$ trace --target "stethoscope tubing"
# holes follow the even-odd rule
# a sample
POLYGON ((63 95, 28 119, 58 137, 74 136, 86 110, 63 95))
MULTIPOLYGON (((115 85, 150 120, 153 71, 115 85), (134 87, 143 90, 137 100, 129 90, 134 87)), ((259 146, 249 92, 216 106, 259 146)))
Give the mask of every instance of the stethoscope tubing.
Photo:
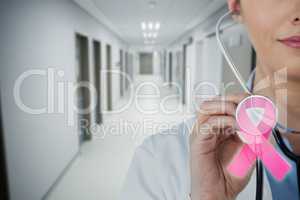
POLYGON ((298 199, 300 200, 300 156, 294 153, 289 149, 284 141, 282 136, 280 132, 277 128, 274 128, 272 132, 276 142, 283 153, 291 160, 296 163, 297 176, 298 192, 298 199))

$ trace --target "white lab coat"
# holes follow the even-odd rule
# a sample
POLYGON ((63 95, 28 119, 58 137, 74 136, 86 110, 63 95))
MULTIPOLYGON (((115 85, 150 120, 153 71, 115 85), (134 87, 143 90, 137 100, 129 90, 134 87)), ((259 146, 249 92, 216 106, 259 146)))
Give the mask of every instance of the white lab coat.
MULTIPOLYGON (((137 148, 128 172, 124 187, 120 195, 120 200, 188 200, 190 192, 189 150, 189 134, 196 117, 182 123, 174 128, 150 137, 144 141, 142 145, 137 148)), ((246 188, 238 197, 239 200, 250 200, 255 199, 255 174, 254 172, 250 182, 246 188)), ((272 198, 267 179, 265 176, 264 193, 264 200, 271 200, 272 198)))

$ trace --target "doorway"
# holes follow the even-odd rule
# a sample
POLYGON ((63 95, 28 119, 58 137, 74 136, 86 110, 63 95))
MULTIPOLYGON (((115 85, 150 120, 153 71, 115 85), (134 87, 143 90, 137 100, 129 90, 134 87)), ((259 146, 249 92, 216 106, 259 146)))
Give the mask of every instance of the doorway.
POLYGON ((112 67, 111 47, 110 45, 106 45, 106 49, 107 71, 107 107, 108 111, 112 111, 112 71, 111 73, 112 67))
POLYGON ((153 74, 153 54, 151 53, 141 53, 139 54, 140 64, 140 74, 145 75, 149 75, 153 74))
POLYGON ((129 86, 129 82, 130 80, 128 79, 129 73, 129 56, 128 52, 125 52, 125 68, 124 70, 126 75, 125 84, 125 89, 128 90, 129 86))
POLYGON ((0 95, 0 199, 9 199, 9 191, 8 178, 7 167, 5 151, 4 138, 4 132, 2 122, 2 118, 1 99, 1 92, 0 95))
POLYGON ((172 70, 173 64, 173 55, 171 51, 169 54, 169 82, 170 88, 172 86, 173 78, 173 68, 172 70))
POLYGON ((123 50, 120 50, 119 55, 120 53, 119 57, 120 59, 119 63, 120 67, 120 96, 123 97, 124 95, 124 68, 123 63, 124 65, 123 61, 124 63, 123 58, 123 50))
POLYGON ((167 69, 167 53, 165 50, 164 55, 164 82, 167 82, 167 74, 168 76, 167 69))
MULTIPOLYGON (((77 84, 88 83, 90 82, 89 71, 89 50, 88 39, 87 37, 80 34, 76 34, 76 78, 77 84)), ((88 112, 78 112, 79 138, 80 144, 84 142, 85 140, 89 140, 91 139, 91 135, 89 130, 91 119, 90 115, 90 111, 86 111, 88 112)), ((90 92, 88 88, 83 85, 79 86, 77 90, 77 108, 81 111, 88 109, 90 105, 91 100, 90 96, 90 92)))
POLYGON ((101 57, 101 42, 100 42, 96 40, 93 41, 94 63, 94 69, 95 87, 97 92, 97 96, 96 113, 96 122, 97 124, 101 124, 103 121, 102 117, 101 104, 101 85, 102 87, 101 80, 101 64, 102 66, 101 57))

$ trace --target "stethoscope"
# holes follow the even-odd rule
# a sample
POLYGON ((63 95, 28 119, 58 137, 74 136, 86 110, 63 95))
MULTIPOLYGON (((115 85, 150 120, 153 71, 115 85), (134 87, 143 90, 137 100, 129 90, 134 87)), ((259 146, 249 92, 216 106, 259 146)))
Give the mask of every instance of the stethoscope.
MULTIPOLYGON (((251 95, 253 95, 253 94, 247 86, 247 85, 241 74, 239 72, 233 61, 233 60, 224 44, 220 36, 221 26, 222 23, 226 17, 230 16, 234 13, 230 11, 231 12, 228 12, 219 19, 216 26, 216 36, 219 47, 229 66, 242 87, 245 92, 251 95)), ((284 141, 282 136, 277 126, 272 130, 272 134, 277 144, 283 153, 291 160, 296 163, 297 169, 298 194, 298 198, 300 199, 300 156, 297 155, 290 150, 284 141)), ((263 166, 260 160, 258 159, 257 158, 256 165, 256 200, 261 200, 263 199, 263 195, 264 175, 263 166)))

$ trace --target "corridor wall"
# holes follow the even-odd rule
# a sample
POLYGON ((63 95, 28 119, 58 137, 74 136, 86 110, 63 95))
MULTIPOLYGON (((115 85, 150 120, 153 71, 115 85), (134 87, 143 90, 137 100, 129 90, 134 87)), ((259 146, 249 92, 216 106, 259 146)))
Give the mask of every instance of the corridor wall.
MULTIPOLYGON (((215 34, 215 28, 218 18, 228 11, 226 4, 225 6, 210 16, 195 28, 176 41, 168 47, 168 51, 182 48, 184 44, 186 44, 189 38, 193 38, 192 43, 188 45, 186 58, 187 68, 187 74, 186 93, 187 107, 190 112, 195 112, 196 106, 197 108, 201 102, 201 98, 196 100, 191 95, 199 94, 203 96, 203 98, 210 95, 216 95, 223 92, 222 87, 223 83, 235 82, 235 86, 227 90, 228 93, 233 92, 239 92, 241 91, 235 79, 229 69, 218 47, 215 34), (212 87, 198 87, 196 86, 204 82, 208 82, 212 87)), ((222 27, 224 31, 223 37, 230 50, 241 71, 241 72, 245 79, 249 77, 251 66, 251 45, 247 35, 243 29, 242 25, 235 24, 232 19, 228 19, 224 23, 222 27)))
MULTIPOLYGON (((68 125, 69 116, 66 101, 63 113, 58 112, 58 102, 57 82, 65 83, 65 89, 67 89, 67 82, 75 82, 75 33, 80 33, 89 37, 89 44, 90 56, 92 56, 92 47, 91 42, 93 38, 102 42, 102 67, 105 66, 105 43, 113 46, 113 64, 119 59, 116 55, 120 48, 126 49, 127 45, 120 40, 116 35, 84 11, 71 0, 52 1, 48 0, 41 1, 29 0, 24 1, 14 0, 1 2, 0 13, 1 35, 0 39, 1 47, 0 53, 1 67, 1 78, 3 118, 4 131, 10 193, 11 200, 38 200, 42 199, 79 151, 76 118, 73 125, 68 125), (37 72, 48 73, 47 68, 52 68, 54 72, 54 95, 52 100, 48 98, 47 89, 49 85, 47 81, 47 75, 36 75, 26 79, 21 88, 21 98, 24 104, 36 109, 45 108, 45 112, 35 115, 24 112, 16 103, 13 92, 16 81, 21 74, 29 70, 40 70, 37 72), (46 106, 53 103, 53 107, 46 106)), ((117 78, 113 84, 116 88, 120 85, 117 78)), ((102 90, 102 95, 106 94, 106 85, 104 84, 102 90)), ((94 66, 91 57, 90 62, 90 67, 94 66)), ((118 94, 113 94, 114 98, 118 98, 118 94)), ((103 83, 107 81, 102 77, 103 83)), ((114 91, 119 91, 118 87, 114 91)))

